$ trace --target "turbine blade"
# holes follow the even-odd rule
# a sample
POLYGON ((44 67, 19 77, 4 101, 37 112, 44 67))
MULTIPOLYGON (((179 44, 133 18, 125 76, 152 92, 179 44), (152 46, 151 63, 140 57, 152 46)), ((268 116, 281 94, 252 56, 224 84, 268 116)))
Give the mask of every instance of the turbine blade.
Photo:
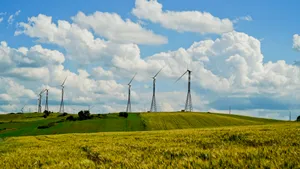
POLYGON ((153 78, 154 78, 161 72, 164 67, 162 67, 153 78))
POLYGON ((131 80, 128 84, 129 86, 135 77, 137 73, 135 73, 135 74, 131 80))
POLYGON ((64 86, 65 83, 68 77, 68 75, 63 82, 61 86, 64 86))
POLYGON ((187 71, 175 81, 175 83, 179 81, 188 71, 187 71))

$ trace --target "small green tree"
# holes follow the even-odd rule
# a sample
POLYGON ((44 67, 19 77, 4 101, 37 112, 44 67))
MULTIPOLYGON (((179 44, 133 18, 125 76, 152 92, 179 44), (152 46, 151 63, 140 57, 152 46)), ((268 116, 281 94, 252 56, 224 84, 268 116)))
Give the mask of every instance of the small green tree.
POLYGON ((51 112, 46 110, 42 113, 44 113, 44 116, 42 117, 47 118, 50 114, 51 112))
POLYGON ((296 121, 300 122, 300 116, 298 116, 296 121))
POLYGON ((86 120, 91 118, 90 111, 88 110, 81 110, 78 114, 80 120, 86 120))

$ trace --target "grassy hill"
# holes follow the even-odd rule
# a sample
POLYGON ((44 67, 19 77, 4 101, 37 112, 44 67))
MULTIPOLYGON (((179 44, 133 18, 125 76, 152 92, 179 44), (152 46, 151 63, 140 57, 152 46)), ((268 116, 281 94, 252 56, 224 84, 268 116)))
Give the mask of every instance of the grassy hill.
MULTIPOLYGON (((97 132, 120 131, 140 131, 144 129, 141 119, 138 114, 131 113, 127 118, 119 117, 118 114, 109 114, 104 116, 100 118, 96 118, 88 120, 78 121, 66 121, 67 116, 62 116, 58 113, 52 114, 46 119, 41 116, 44 114, 33 113, 16 114, 0 115, 0 138, 7 137, 16 136, 39 135, 53 134, 76 133, 88 133, 97 132), (46 126, 50 124, 54 124, 51 127, 43 129, 38 129, 39 126, 46 126)), ((78 115, 71 115, 76 117, 78 115)))
POLYGON ((163 130, 176 129, 197 128, 210 127, 231 126, 252 125, 267 124, 279 122, 281 121, 276 120, 251 117, 234 115, 230 115, 211 113, 189 113, 185 112, 181 113, 173 113, 145 113, 141 115, 146 124, 146 130, 163 130))
MULTIPOLYGON (((292 122, 290 123, 274 123, 266 125, 246 126, 238 126, 210 128, 157 131, 127 132, 114 132, 83 134, 69 134, 19 137, 10 137, 0 141, 0 168, 300 168, 300 123, 292 122)), ((191 114, 188 121, 192 121, 191 118, 204 118, 204 116, 191 114)), ((216 115, 212 117, 222 117, 222 115, 216 115)), ((177 115, 173 116, 168 116, 177 119, 177 115)))
POLYGON ((230 115, 210 113, 177 113, 172 112, 168 113, 133 113, 129 114, 128 118, 119 117, 118 114, 108 114, 88 120, 80 121, 67 121, 65 120, 67 116, 61 116, 61 114, 55 113, 52 114, 46 119, 42 117, 43 114, 34 113, 12 114, 0 115, 0 138, 15 136, 44 135, 53 134, 76 133, 110 132, 111 131, 134 131, 157 130, 182 129, 189 128, 219 127, 224 126, 234 126, 253 125, 277 123, 283 121, 250 117, 234 115, 230 115), (46 126, 51 124, 51 127, 43 129, 38 129, 39 126, 46 126))

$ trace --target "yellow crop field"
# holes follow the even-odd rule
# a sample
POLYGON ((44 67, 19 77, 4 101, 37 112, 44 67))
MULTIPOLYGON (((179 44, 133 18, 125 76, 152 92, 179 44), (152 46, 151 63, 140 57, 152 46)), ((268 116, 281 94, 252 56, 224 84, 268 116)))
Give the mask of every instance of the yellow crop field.
POLYGON ((215 127, 222 126, 220 127, 227 126, 235 126, 254 125, 267 124, 280 122, 280 121, 269 119, 264 119, 256 118, 245 116, 230 115, 211 113, 193 113, 189 112, 179 113, 169 112, 171 113, 144 113, 140 114, 145 123, 148 130, 162 130, 179 129, 198 128, 215 127))
POLYGON ((0 141, 0 169, 23 168, 300 168, 300 123, 291 122, 265 125, 248 126, 238 127, 227 127, 196 129, 169 130, 161 131, 123 132, 83 134, 69 134, 19 137, 10 137, 0 141))

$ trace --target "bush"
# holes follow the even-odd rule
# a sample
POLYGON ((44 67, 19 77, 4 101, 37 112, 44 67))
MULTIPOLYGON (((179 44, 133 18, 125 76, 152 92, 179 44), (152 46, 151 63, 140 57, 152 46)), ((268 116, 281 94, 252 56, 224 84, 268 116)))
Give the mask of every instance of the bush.
POLYGON ((49 113, 53 113, 50 111, 44 110, 43 114, 44 112, 44 116, 42 117, 46 118, 51 114, 49 113))
POLYGON ((106 118, 108 116, 105 114, 97 114, 97 118, 106 118))
POLYGON ((66 120, 71 121, 75 121, 76 119, 71 115, 72 116, 68 116, 66 119, 66 120))
POLYGON ((58 115, 58 117, 63 117, 68 115, 69 114, 65 112, 62 114, 58 115))
POLYGON ((300 122, 300 116, 298 116, 296 121, 300 122))
POLYGON ((86 120, 91 118, 90 113, 90 111, 88 110, 81 110, 78 114, 80 120, 86 120))
POLYGON ((52 127, 56 125, 56 123, 55 122, 51 122, 51 123, 46 124, 48 125, 38 126, 38 129, 44 129, 52 127))
POLYGON ((128 117, 128 113, 126 112, 120 112, 119 115, 119 117, 123 117, 127 118, 128 117))

